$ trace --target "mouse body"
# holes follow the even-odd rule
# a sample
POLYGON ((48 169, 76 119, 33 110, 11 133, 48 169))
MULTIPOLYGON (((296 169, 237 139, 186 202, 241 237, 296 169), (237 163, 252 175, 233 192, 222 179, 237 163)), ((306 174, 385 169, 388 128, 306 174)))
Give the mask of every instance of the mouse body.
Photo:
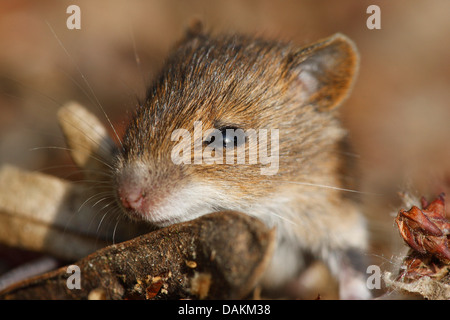
POLYGON ((311 257, 323 261, 339 281, 341 298, 369 298, 370 294, 366 287, 362 271, 362 254, 367 248, 366 223, 357 203, 346 193, 349 163, 343 148, 348 137, 337 116, 338 108, 349 94, 358 70, 359 58, 356 48, 352 41, 342 34, 337 34, 309 45, 303 46, 240 35, 211 35, 202 31, 187 33, 170 54, 159 75, 148 90, 146 98, 137 108, 126 130, 113 162, 113 183, 117 203, 130 218, 161 227, 193 219, 212 212, 226 210, 240 211, 258 218, 277 231, 277 242, 274 256, 262 283, 265 288, 280 288, 299 276, 311 257), (244 161, 237 161, 238 151, 245 151, 244 161), (271 162, 259 161, 263 155, 271 156, 271 162))

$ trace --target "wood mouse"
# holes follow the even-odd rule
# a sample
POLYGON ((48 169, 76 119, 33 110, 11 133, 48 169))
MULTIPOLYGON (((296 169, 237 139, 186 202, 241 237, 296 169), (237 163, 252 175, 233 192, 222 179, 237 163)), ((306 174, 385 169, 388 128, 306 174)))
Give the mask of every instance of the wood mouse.
POLYGON ((116 202, 129 217, 160 227, 192 219, 215 211, 237 210, 260 219, 271 227, 276 227, 277 243, 273 259, 262 283, 264 288, 277 290, 298 277, 311 258, 322 260, 339 280, 341 299, 370 298, 370 293, 365 284, 363 254, 367 248, 366 222, 356 201, 349 196, 348 174, 349 160, 345 155, 346 133, 337 116, 337 110, 351 90, 359 65, 359 56, 354 43, 344 35, 337 34, 307 46, 302 46, 243 35, 212 35, 199 29, 187 33, 170 54, 160 74, 148 90, 146 98, 137 108, 114 155, 111 183, 116 202), (248 144, 248 135, 241 142, 234 136, 229 136, 229 130, 278 130, 278 140, 269 151, 277 151, 277 170, 268 175, 260 171, 268 164, 252 163, 173 163, 173 148, 181 142, 173 137, 174 130, 183 129, 194 135, 195 124, 201 122, 203 132, 208 130, 221 135, 185 141, 185 147, 193 146, 187 160, 194 159, 194 150, 204 151, 215 141, 215 155, 224 156, 228 149, 245 150, 248 154, 261 152, 248 144))

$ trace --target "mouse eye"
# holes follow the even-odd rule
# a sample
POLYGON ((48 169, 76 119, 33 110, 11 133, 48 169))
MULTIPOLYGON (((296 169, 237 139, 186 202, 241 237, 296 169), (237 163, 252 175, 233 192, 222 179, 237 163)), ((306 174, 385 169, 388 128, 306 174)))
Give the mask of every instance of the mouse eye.
POLYGON ((223 127, 215 130, 218 130, 217 134, 212 134, 206 141, 208 145, 215 143, 222 146, 223 148, 227 148, 238 147, 244 144, 246 140, 246 136, 244 131, 240 128, 227 126, 228 127, 223 127), (219 136, 223 142, 221 144, 220 141, 216 141, 219 136))

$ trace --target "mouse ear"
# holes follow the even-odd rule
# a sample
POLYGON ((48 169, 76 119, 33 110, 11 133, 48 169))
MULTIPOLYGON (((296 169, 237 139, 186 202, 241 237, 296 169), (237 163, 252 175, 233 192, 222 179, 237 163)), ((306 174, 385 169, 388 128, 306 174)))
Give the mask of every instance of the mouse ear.
POLYGON ((302 95, 306 104, 311 104, 316 106, 320 110, 330 110, 339 106, 347 96, 351 90, 359 65, 359 55, 353 42, 348 38, 341 34, 336 34, 326 39, 318 42, 312 45, 303 48, 292 56, 288 58, 290 69, 293 70, 296 81, 300 83, 302 95))
POLYGON ((204 33, 204 26, 202 20, 199 18, 197 17, 190 20, 189 24, 185 30, 185 37, 183 37, 187 40, 198 36, 204 33))
POLYGON ((192 40, 205 34, 204 26, 202 20, 199 18, 193 18, 186 27, 184 31, 184 33, 180 40, 178 41, 178 45, 182 45, 192 40))
POLYGON ((174 49, 184 46, 189 43, 194 44, 196 43, 198 38, 207 37, 207 33, 205 32, 202 20, 198 18, 193 18, 186 27, 182 36, 175 44, 174 49))

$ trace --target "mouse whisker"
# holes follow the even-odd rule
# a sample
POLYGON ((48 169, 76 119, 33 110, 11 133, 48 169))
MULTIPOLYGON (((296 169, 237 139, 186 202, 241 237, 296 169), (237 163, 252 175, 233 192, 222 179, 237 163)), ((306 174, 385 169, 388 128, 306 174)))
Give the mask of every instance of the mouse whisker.
POLYGON ((78 166, 74 165, 57 165, 53 166, 49 166, 35 171, 43 173, 43 172, 58 169, 68 169, 72 168, 77 169, 72 172, 61 176, 63 179, 68 180, 75 175, 80 174, 84 175, 85 174, 94 173, 99 176, 103 176, 108 179, 104 180, 89 180, 85 179, 79 180, 74 180, 71 182, 76 183, 102 184, 110 185, 110 180, 108 180, 113 177, 113 174, 107 171, 96 170, 90 169, 78 169, 78 166))
POLYGON ((107 208, 112 205, 115 205, 115 201, 114 196, 113 198, 111 194, 111 197, 106 198, 105 196, 105 199, 109 199, 110 200, 109 203, 108 203, 102 207, 99 211, 101 211, 107 208))
MULTIPOLYGON (((53 149, 67 151, 71 152, 71 149, 66 147, 50 146, 46 146, 48 147, 39 147, 31 148, 30 151, 36 151, 46 149, 53 149)), ((96 157, 91 154, 89 154, 89 156, 90 158, 95 160, 98 161, 106 166, 110 169, 113 170, 113 168, 110 164, 103 160, 96 157)))
MULTIPOLYGON (((110 154, 112 152, 104 145, 103 145, 95 140, 92 136, 92 135, 86 133, 85 131, 73 124, 73 121, 69 121, 62 117, 58 120, 65 122, 78 131, 85 137, 90 140, 93 144, 97 146, 103 151, 107 154, 110 154)), ((81 118, 75 113, 69 109, 68 108, 68 112, 71 112, 73 116, 77 118, 80 122, 82 122, 86 125, 91 129, 93 129, 89 131, 92 132, 96 134, 99 138, 103 138, 103 134, 97 131, 95 127, 89 124, 89 122, 81 118)), ((86 151, 90 151, 91 150, 87 149, 83 144, 77 143, 77 147, 78 146, 85 149, 86 151)), ((104 158, 100 156, 106 163, 108 159, 104 159, 104 158)), ((71 143, 76 143, 72 138, 71 143)), ((95 152, 95 154, 99 155, 99 152, 95 152)))
POLYGON ((95 101, 95 103, 99 108, 102 112, 114 133, 116 137, 122 148, 123 150, 123 145, 121 140, 115 128, 106 112, 104 108, 100 102, 92 87, 77 63, 76 62, 75 60, 65 47, 53 28, 47 20, 46 22, 55 38, 66 54, 69 57, 79 73, 90 92, 95 101))
MULTIPOLYGON (((87 186, 87 190, 91 192, 99 191, 106 192, 113 194, 114 189, 113 187, 109 185, 107 181, 103 181, 105 182, 95 182, 95 184, 93 183, 87 186)), ((81 180, 83 181, 75 182, 77 183, 85 185, 91 181, 85 181, 81 180)))
POLYGON ((132 30, 132 26, 130 26, 129 31, 132 42, 133 49, 135 61, 137 69, 137 70, 140 74, 142 81, 142 85, 145 87, 143 88, 147 87, 146 78, 143 71, 145 69, 143 68, 142 67, 141 60, 137 50, 136 39, 135 41, 134 31, 132 30))
MULTIPOLYGON (((81 170, 75 173, 94 173, 97 175, 105 177, 105 179, 103 180, 95 178, 92 180, 85 179, 74 181, 75 182, 83 183, 96 184, 100 184, 109 185, 110 183, 110 179, 114 176, 107 172, 92 170, 81 170)), ((67 176, 73 175, 74 173, 73 173, 72 173, 67 176)))
POLYGON ((79 213, 85 205, 90 201, 97 197, 106 195, 110 195, 112 193, 109 191, 104 191, 106 192, 101 192, 93 195, 87 198, 80 206, 78 210, 79 213))
MULTIPOLYGON (((93 208, 101 202, 105 201, 106 200, 110 199, 110 196, 112 196, 112 193, 108 192, 106 196, 95 202, 91 207, 93 208)), ((109 206, 111 204, 107 204, 106 207, 109 206)), ((105 194, 105 192, 101 193, 104 194, 105 194)), ((101 210, 105 207, 103 207, 103 208, 99 210, 101 210)))
POLYGON ((115 243, 115 237, 118 225, 123 216, 122 215, 118 215, 116 224, 115 224, 112 236, 112 241, 114 245, 115 243))
POLYGON ((270 212, 270 214, 276 217, 289 223, 293 225, 296 225, 297 227, 298 224, 292 220, 287 218, 282 215, 277 214, 274 212, 270 212))
MULTIPOLYGON (((383 196, 381 193, 367 192, 351 189, 334 186, 320 184, 314 183, 303 182, 297 181, 293 181, 283 180, 280 182, 295 184, 299 185, 315 187, 329 189, 338 191, 342 191, 352 193, 362 194, 366 195, 370 195, 383 196)), ((269 181, 271 180, 267 180, 265 181, 269 181)))
MULTIPOLYGON (((95 211, 95 216, 97 216, 102 213, 102 217, 98 223, 97 227, 96 228, 96 233, 98 233, 100 229, 100 227, 105 218, 108 214, 110 212, 116 208, 112 207, 110 208, 104 213, 103 213, 105 209, 107 209, 110 205, 114 203, 114 202, 111 197, 104 197, 104 199, 110 199, 109 203, 104 206, 100 209, 95 211)), ((95 221, 97 221, 98 220, 93 217, 91 221, 90 225, 95 221)))
MULTIPOLYGON (((80 180, 71 181, 72 183, 83 184, 87 184, 91 187, 102 188, 104 189, 106 186, 106 189, 111 190, 115 189, 111 186, 111 182, 109 179, 103 180, 99 180, 95 179, 95 180, 82 179, 80 180)), ((108 178, 110 178, 109 175, 108 178)))
POLYGON ((105 212, 99 222, 97 227, 96 232, 98 233, 103 222, 105 218, 114 208, 111 208, 105 212))
POLYGON ((72 175, 79 173, 83 173, 81 172, 86 170, 82 169, 79 169, 79 167, 77 165, 73 164, 66 164, 62 165, 58 165, 48 166, 34 170, 34 172, 37 172, 44 173, 47 171, 49 171, 57 169, 76 169, 75 171, 63 176, 63 178, 67 178, 71 176, 72 175))
MULTIPOLYGON (((55 104, 57 106, 61 106, 62 104, 61 102, 57 100, 53 97, 34 87, 29 85, 24 82, 11 77, 10 76, 2 75, 2 78, 6 79, 10 81, 14 82, 22 87, 27 90, 27 95, 29 95, 32 93, 36 93, 41 96, 47 99, 51 102, 55 104)), ((25 98, 15 94, 12 94, 6 91, 2 88, 0 90, 2 94, 3 95, 17 99, 22 101, 25 102, 26 100, 25 98)))
POLYGON ((360 154, 346 151, 336 151, 338 154, 343 155, 348 157, 360 159, 361 157, 361 155, 360 154))

